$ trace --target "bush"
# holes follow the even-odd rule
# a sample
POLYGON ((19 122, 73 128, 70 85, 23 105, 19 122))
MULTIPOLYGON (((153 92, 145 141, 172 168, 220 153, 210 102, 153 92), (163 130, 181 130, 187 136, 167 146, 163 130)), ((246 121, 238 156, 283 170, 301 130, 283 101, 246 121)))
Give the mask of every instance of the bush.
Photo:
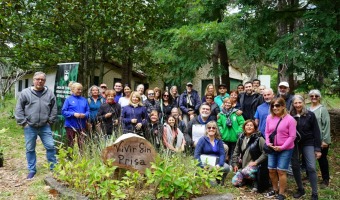
MULTIPOLYGON (((55 167, 54 174, 55 178, 63 182, 70 187, 94 199, 143 199, 150 198, 155 199, 163 198, 178 199, 183 198, 187 199, 210 192, 210 182, 216 180, 220 172, 216 170, 211 171, 205 170, 197 166, 198 162, 191 156, 187 156, 183 154, 160 154, 156 159, 151 168, 145 171, 145 175, 141 174, 137 171, 128 171, 124 169, 120 169, 113 165, 109 162, 103 163, 100 157, 100 150, 85 150, 81 155, 77 149, 59 149, 58 163, 55 167)), ((87 145, 87 148, 91 148, 92 145, 87 145)))
POLYGON ((160 157, 157 158, 155 163, 153 163, 151 169, 147 169, 145 174, 147 179, 147 183, 153 186, 154 191, 154 195, 157 199, 161 198, 174 199, 184 198, 186 199, 203 194, 203 193, 207 193, 211 182, 216 180, 216 177, 219 177, 220 173, 216 169, 211 171, 203 169, 197 166, 198 162, 191 157, 180 154, 174 154, 170 156, 160 157))

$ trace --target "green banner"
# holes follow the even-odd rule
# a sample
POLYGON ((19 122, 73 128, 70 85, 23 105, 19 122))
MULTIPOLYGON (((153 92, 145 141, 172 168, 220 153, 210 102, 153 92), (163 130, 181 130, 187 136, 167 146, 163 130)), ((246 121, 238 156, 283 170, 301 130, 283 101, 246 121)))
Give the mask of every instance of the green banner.
POLYGON ((76 62, 72 63, 59 63, 55 81, 55 90, 54 88, 56 98, 58 111, 58 115, 57 120, 52 127, 52 129, 54 133, 54 139, 57 146, 61 144, 63 145, 66 140, 66 132, 64 126, 64 122, 65 120, 61 113, 62 107, 65 100, 71 93, 70 89, 68 86, 71 81, 77 81, 78 75, 78 70, 79 62, 76 62))

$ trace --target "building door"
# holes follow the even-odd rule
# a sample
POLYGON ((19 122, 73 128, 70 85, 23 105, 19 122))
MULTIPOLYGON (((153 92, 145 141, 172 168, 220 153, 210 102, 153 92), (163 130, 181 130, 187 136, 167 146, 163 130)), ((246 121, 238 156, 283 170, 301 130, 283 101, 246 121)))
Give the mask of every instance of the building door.
MULTIPOLYGON (((237 91, 237 86, 243 82, 240 80, 235 79, 231 78, 230 79, 230 90, 235 90, 236 89, 237 91)), ((231 91, 227 92, 230 93, 230 92, 231 91)))

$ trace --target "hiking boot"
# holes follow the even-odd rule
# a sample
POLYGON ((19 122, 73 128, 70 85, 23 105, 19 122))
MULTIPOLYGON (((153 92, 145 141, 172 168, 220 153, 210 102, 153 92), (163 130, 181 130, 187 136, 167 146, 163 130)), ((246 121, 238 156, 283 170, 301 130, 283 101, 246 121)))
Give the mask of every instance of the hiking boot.
POLYGON ((318 200, 318 194, 312 194, 311 199, 312 200, 318 200))
POLYGON ((305 190, 304 189, 300 190, 302 189, 298 189, 296 193, 294 194, 293 195, 294 198, 298 199, 303 196, 305 195, 305 190))
POLYGON ((278 192, 278 191, 273 190, 271 191, 267 193, 266 193, 265 197, 268 198, 275 198, 277 196, 278 192))
POLYGON ((329 185, 329 181, 325 180, 323 180, 320 185, 320 189, 324 189, 328 187, 329 185))
POLYGON ((27 177, 26 179, 28 180, 32 180, 34 177, 36 173, 34 172, 30 172, 27 177))
POLYGON ((284 195, 280 194, 279 193, 276 197, 277 200, 284 200, 286 197, 284 195))

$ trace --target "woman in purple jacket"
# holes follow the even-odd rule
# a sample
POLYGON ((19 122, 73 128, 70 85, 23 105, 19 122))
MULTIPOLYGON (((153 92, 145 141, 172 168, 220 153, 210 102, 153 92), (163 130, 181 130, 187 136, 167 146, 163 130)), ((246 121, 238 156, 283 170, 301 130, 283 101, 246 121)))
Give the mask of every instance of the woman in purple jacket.
POLYGON ((144 128, 146 127, 147 121, 148 116, 146 108, 143 106, 141 97, 139 93, 137 92, 132 92, 132 93, 130 97, 130 101, 128 106, 123 107, 122 113, 123 131, 125 133, 135 133, 139 135, 144 136, 143 131, 144 133, 144 128))

